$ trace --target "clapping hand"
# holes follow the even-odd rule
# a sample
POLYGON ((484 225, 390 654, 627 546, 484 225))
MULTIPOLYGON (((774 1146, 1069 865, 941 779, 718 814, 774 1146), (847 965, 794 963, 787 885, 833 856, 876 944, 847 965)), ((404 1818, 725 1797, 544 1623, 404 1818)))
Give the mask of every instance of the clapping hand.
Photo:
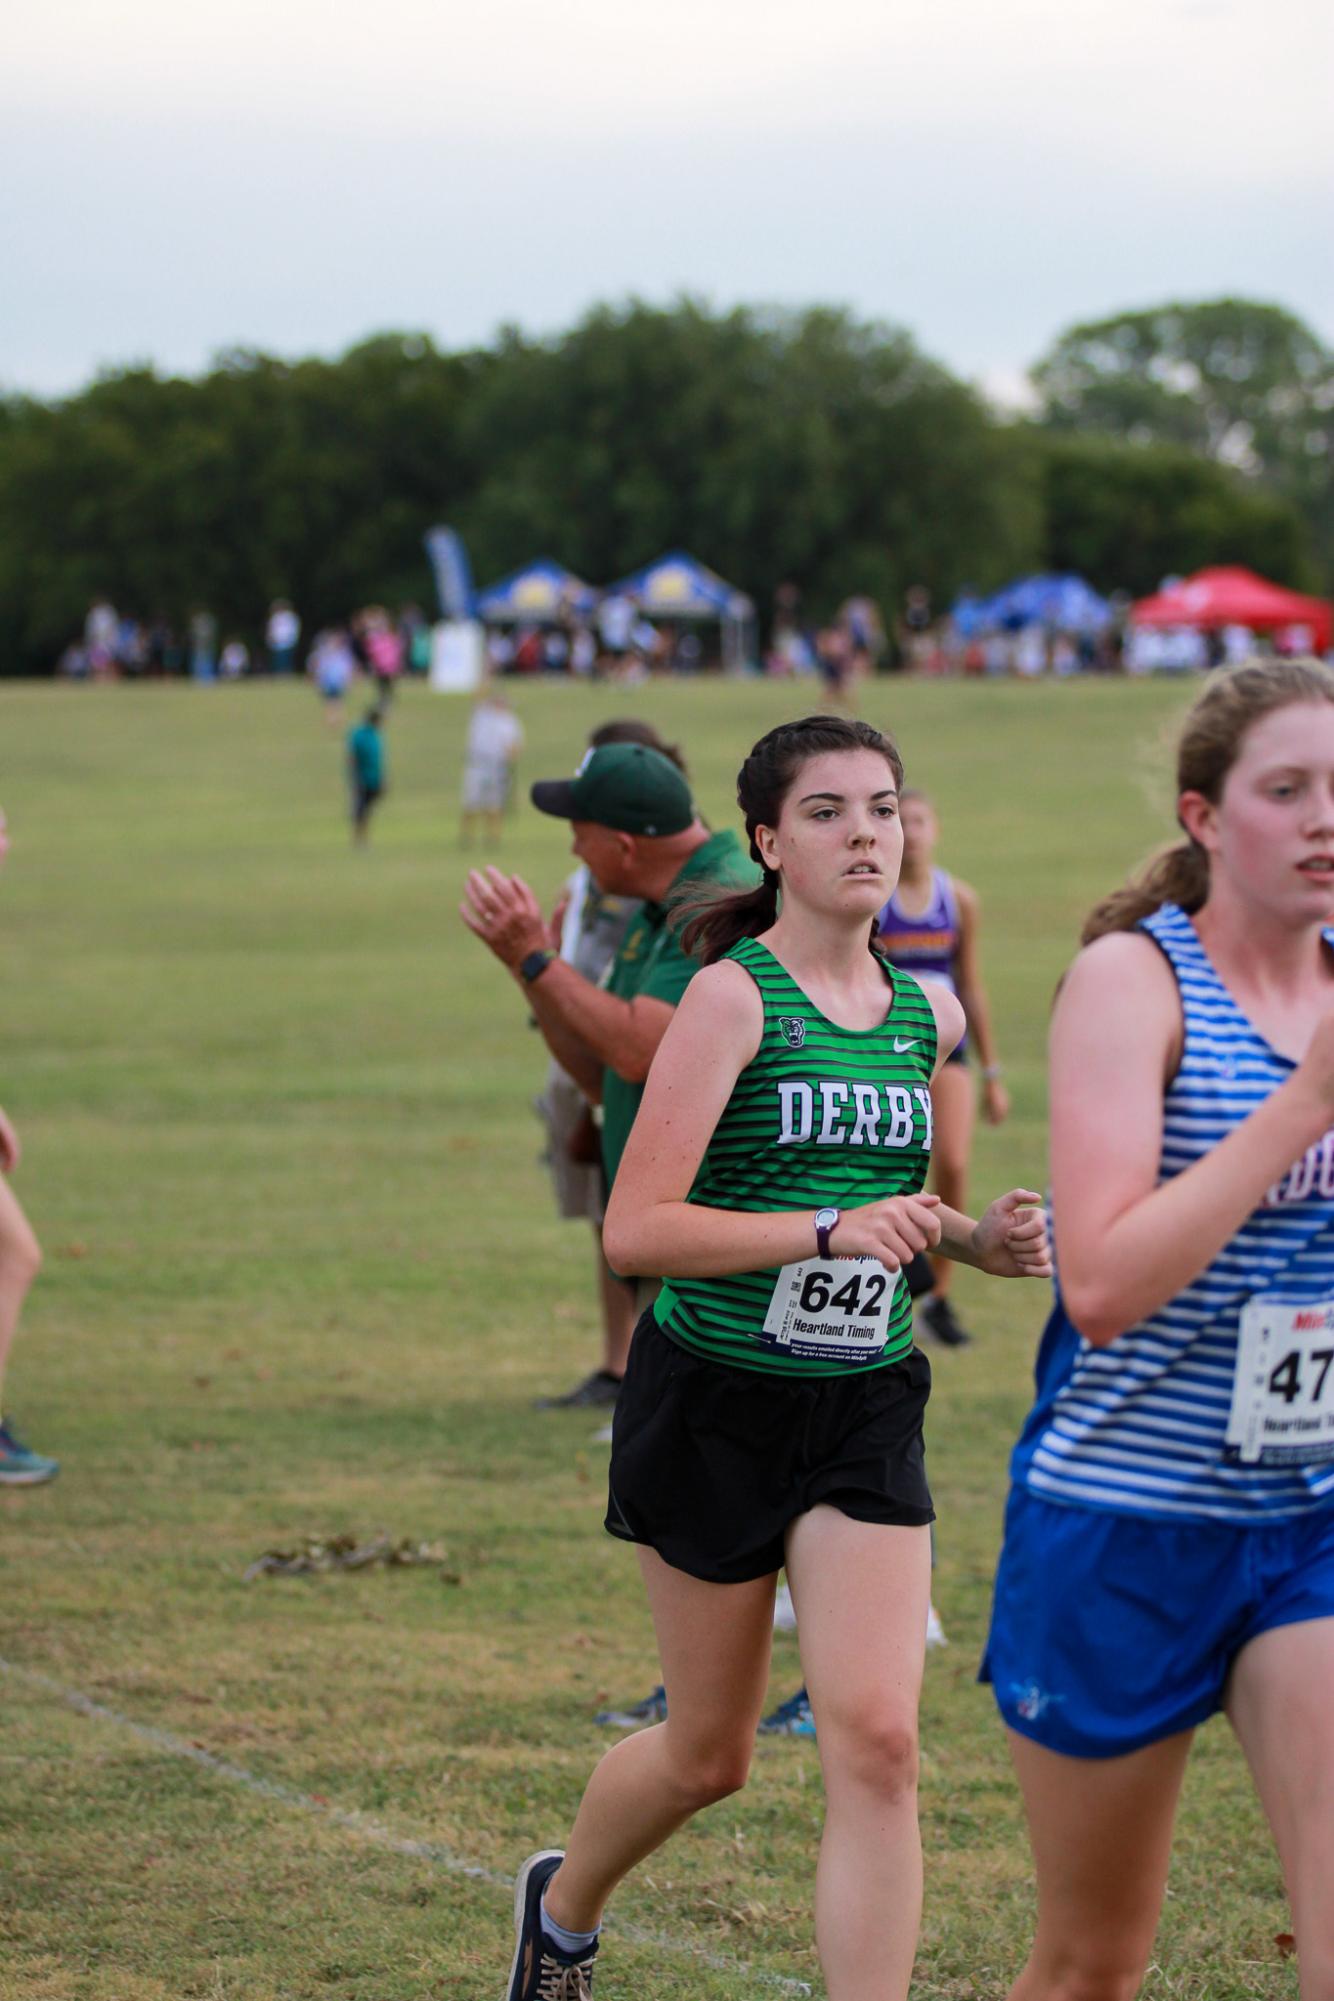
POLYGON ((535 950, 551 950, 549 929, 536 896, 520 876, 508 876, 492 865, 483 870, 470 870, 460 911, 464 924, 477 935, 509 970, 516 971, 524 959, 535 950))

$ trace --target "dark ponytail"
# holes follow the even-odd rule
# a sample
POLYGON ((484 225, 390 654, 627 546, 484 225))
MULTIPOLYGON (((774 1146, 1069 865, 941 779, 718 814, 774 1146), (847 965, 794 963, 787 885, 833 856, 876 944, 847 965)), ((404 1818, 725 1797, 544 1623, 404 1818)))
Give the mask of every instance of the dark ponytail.
POLYGON ((832 752, 871 750, 884 757, 893 773, 896 788, 903 788, 903 764, 893 739, 868 724, 853 718, 815 716, 779 726, 757 742, 741 767, 737 781, 737 801, 744 817, 750 855, 763 872, 760 884, 748 890, 723 892, 691 900, 678 908, 674 920, 680 927, 683 950, 709 964, 723 957, 740 938, 757 936, 772 927, 778 914, 780 874, 766 867, 755 839, 758 826, 776 827, 785 798, 802 766, 812 757, 832 752))

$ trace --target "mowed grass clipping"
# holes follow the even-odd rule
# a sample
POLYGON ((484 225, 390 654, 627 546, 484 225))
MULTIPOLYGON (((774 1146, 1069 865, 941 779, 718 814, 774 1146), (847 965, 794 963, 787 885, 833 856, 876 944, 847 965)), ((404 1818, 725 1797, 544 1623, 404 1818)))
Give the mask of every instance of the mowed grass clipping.
MULTIPOLYGON (((657 1677, 634 1555, 601 1532, 606 1454, 591 1416, 535 1413, 531 1402, 592 1366, 596 1317, 589 1231, 555 1221, 531 1109, 545 1057, 511 982, 460 925, 456 810, 467 702, 407 689, 388 724, 390 787, 367 852, 352 852, 343 815, 341 747, 303 687, 2 689, 0 787, 15 846, 0 879, 0 1093, 26 1145, 17 1187, 47 1251, 10 1372, 8 1404, 35 1445, 65 1462, 55 1486, 0 1499, 0 1657, 47 1680, 0 1671, 0 1996, 36 2001, 499 2000, 512 1944, 505 1878, 529 1848, 561 1839, 604 1736, 590 1720, 602 1702, 637 1699, 657 1677), (444 1545, 456 1584, 427 1569, 242 1582, 253 1557, 311 1534, 378 1530, 444 1545), (172 1738, 311 1800, 255 1790, 178 1755, 172 1738), (62 1688, 165 1738, 69 1708, 62 1688), (363 1814, 404 1852, 335 1814, 363 1814)), ((1184 695, 1163 685, 898 685, 868 689, 863 712, 899 733, 910 777, 937 797, 945 861, 983 893, 985 964, 1016 1109, 1007 1127, 978 1137, 976 1196, 1045 1180, 1043 1045, 1050 997, 1086 906, 1171 826, 1168 741, 1184 695)), ((951 1645, 928 1661, 922 1725, 926 1911, 915 1993, 958 2000, 1003 1995, 1032 1932, 1032 1872, 991 1696, 975 1685, 1011 1444, 1023 1412, 1046 1293, 962 1274, 958 1299, 979 1338, 968 1352, 937 1354, 928 1439, 940 1523, 935 1594, 951 1645)), ((606 2001, 723 2001, 818 1979, 809 1915, 822 1792, 811 1744, 762 1743, 747 1792, 703 1815, 619 1894, 598 1981, 606 2001)), ((1296 1994, 1279 1870, 1238 1753, 1219 1722, 1202 1732, 1188 1780, 1169 1896, 1146 1995, 1212 2001, 1296 1994)), ((618 712, 648 715, 688 751, 703 811, 735 825, 733 774, 761 730, 812 705, 802 687, 700 682, 635 689, 521 688, 525 780, 571 770, 590 726, 618 712)), ((565 829, 519 805, 501 855, 551 900, 569 867, 565 829)), ((794 1641, 779 1637, 771 1692, 786 1696, 800 1678, 794 1641)))

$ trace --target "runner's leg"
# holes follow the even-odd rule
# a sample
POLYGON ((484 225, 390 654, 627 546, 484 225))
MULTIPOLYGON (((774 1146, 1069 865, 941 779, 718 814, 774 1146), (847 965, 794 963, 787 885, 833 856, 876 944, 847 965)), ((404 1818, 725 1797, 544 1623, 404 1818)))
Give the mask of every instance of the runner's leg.
POLYGON ((4 1177, 0 1175, 0 1416, 4 1416, 3 1394, 5 1365, 27 1295, 40 1269, 41 1251, 34 1233, 18 1201, 4 1177))
POLYGON ((1227 1713, 1245 1753, 1277 1844, 1292 1909, 1302 2001, 1334 2001, 1334 1717, 1329 1694, 1334 1684, 1334 1618, 1321 1618, 1267 1630, 1244 1648, 1234 1665, 1227 1696, 1227 1713))
POLYGON ((745 1783, 768 1678, 776 1574, 735 1586, 706 1583, 670 1566, 652 1550, 641 1545, 637 1551, 650 1600, 668 1701, 668 1720, 622 1740, 597 1765, 584 1794, 560 1869, 547 1889, 547 1913, 566 1930, 588 1933, 598 1926, 607 1898, 626 1873, 700 1809, 740 1789, 745 1783))
POLYGON ((917 1718, 930 1581, 929 1530, 858 1522, 822 1504, 796 1520, 787 1537, 787 1571, 797 1615, 803 1670, 815 1719, 827 1804, 816 1882, 816 1932, 829 2001, 900 2001, 908 1992, 920 1921, 922 1872, 917 1810, 917 1718))
POLYGON ((1180 1733, 1140 1751, 1104 1760, 1059 1755, 1011 1731, 1009 1743, 1024 1799, 1037 1877, 1038 1925, 1028 1962, 1012 1989, 1008 2001, 1134 2001, 1150 1957, 1165 1888, 1175 1810, 1193 1732, 1180 1733))

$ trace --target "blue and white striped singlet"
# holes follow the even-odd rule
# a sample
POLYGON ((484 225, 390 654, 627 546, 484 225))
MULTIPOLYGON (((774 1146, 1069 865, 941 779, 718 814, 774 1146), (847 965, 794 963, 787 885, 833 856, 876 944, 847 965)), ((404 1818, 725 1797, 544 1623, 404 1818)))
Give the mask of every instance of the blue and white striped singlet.
MULTIPOLYGON (((1277 1290, 1297 1300, 1334 1298, 1334 1132, 1333 1128, 1276 1185, 1210 1265, 1160 1310, 1101 1350, 1086 1344, 1063 1310, 1059 1292, 1041 1342, 1036 1369, 1038 1397, 1011 1460, 1015 1483, 1053 1502, 1142 1516, 1219 1520, 1244 1525, 1295 1516, 1334 1502, 1334 1464, 1241 1465, 1224 1460, 1241 1310, 1251 1296, 1277 1290)), ((1185 1032, 1180 1066, 1166 1093, 1159 1184, 1186 1169, 1220 1142, 1290 1076, 1295 1067, 1256 1030, 1222 983, 1185 912, 1169 903, 1142 922, 1176 973, 1185 1032)))

